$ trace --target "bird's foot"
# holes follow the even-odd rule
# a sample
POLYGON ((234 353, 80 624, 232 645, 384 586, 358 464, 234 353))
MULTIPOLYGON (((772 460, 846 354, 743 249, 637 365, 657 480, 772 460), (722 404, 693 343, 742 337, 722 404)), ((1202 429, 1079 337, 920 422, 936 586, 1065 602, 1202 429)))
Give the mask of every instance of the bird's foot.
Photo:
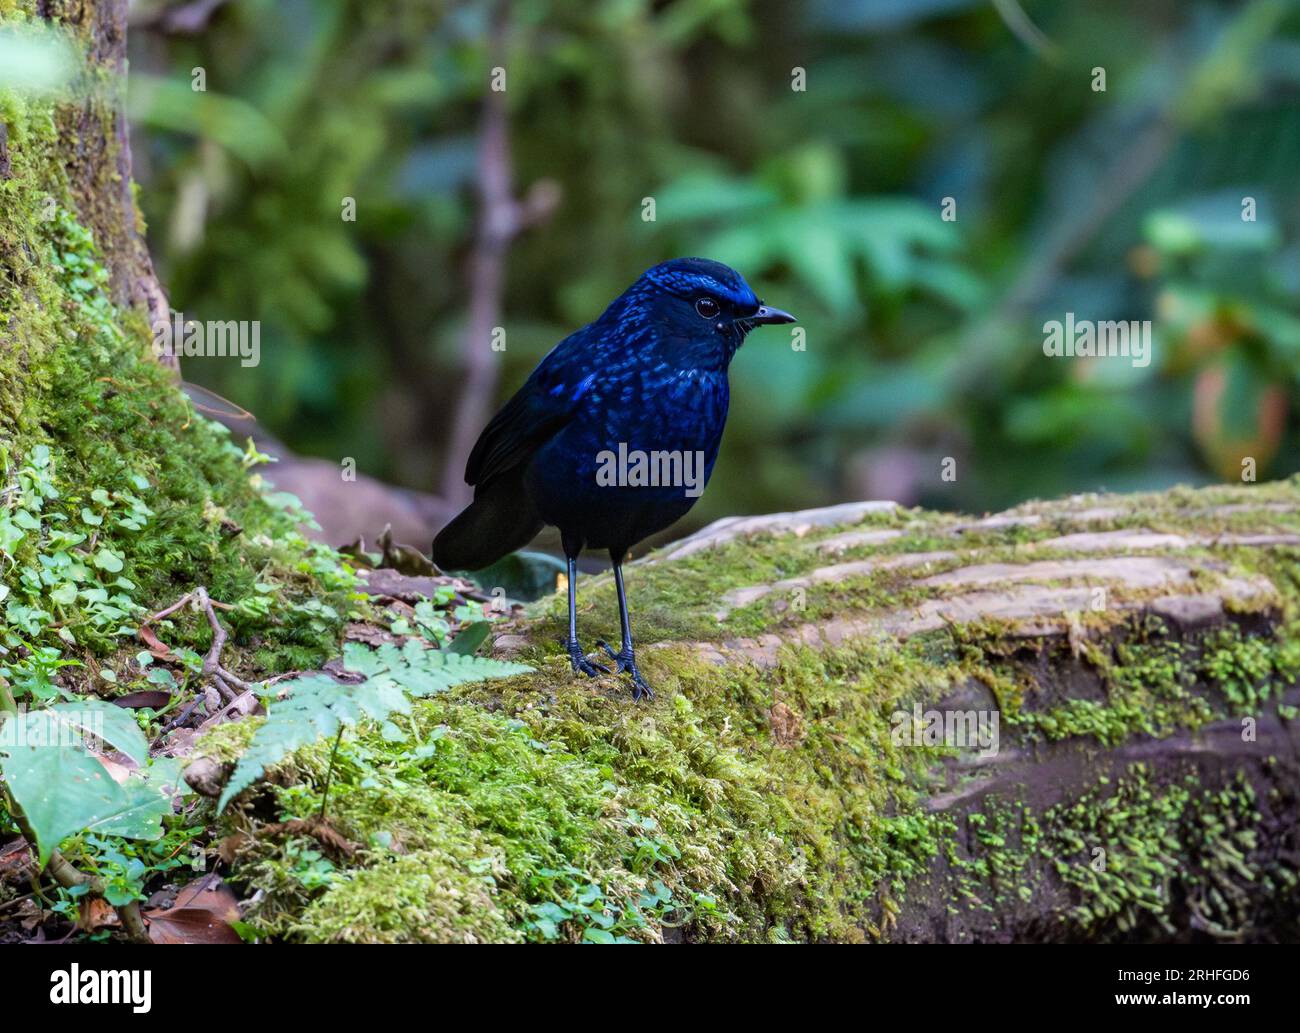
POLYGON ((598 641, 597 645, 615 662, 615 674, 627 672, 631 676, 633 687, 633 701, 639 700, 644 696, 649 699, 654 699, 654 692, 639 671, 636 665, 632 649, 626 646, 622 647, 617 653, 604 641, 598 641))
POLYGON ((581 673, 593 678, 602 674, 609 674, 609 669, 601 664, 593 663, 587 659, 581 646, 576 639, 566 640, 564 644, 569 656, 574 673, 581 673))

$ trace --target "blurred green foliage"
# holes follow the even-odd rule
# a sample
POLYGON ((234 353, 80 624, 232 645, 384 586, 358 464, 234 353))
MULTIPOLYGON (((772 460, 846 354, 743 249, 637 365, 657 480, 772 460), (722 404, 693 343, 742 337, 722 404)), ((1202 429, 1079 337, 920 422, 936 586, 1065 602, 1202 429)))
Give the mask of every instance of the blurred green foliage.
MULTIPOLYGON (((1297 470, 1296 384, 1300 360, 1300 10, 1283 0, 987 4, 973 0, 672 0, 523 0, 508 5, 507 99, 516 191, 546 179, 562 190, 554 216, 517 239, 508 255, 500 397, 510 393, 553 342, 593 317, 644 268, 671 255, 702 254, 737 266, 766 300, 797 313, 807 338, 802 352, 778 332, 757 333, 734 363, 732 418, 714 482, 692 519, 882 495, 941 506, 988 509, 1034 495, 1241 477, 1241 457, 1254 457, 1261 480, 1297 470), (1071 311, 1080 319, 1152 319, 1156 354, 1151 364, 1045 358, 1042 323, 1071 311), (956 458, 956 481, 941 479, 943 457, 956 458), (955 199, 956 221, 940 218, 944 198, 955 199), (1256 221, 1242 220, 1244 198, 1254 199, 1256 221), (655 221, 642 219, 644 198, 655 199, 655 221)), ((436 483, 458 392, 469 252, 476 213, 476 137, 491 68, 489 4, 418 0, 232 0, 196 33, 169 32, 159 3, 136 5, 132 65, 137 168, 154 251, 175 307, 196 318, 262 320, 262 366, 188 359, 185 374, 244 405, 299 452, 357 459, 361 471, 426 491, 436 483), (356 222, 340 218, 346 197, 356 199, 356 222), (202 68, 207 92, 192 90, 194 68, 202 68)))

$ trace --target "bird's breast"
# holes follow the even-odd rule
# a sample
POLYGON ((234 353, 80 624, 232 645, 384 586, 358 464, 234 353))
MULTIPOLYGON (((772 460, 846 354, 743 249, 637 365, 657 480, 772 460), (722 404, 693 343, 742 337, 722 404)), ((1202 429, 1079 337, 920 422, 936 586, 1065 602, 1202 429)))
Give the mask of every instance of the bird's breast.
POLYGON ((622 441, 621 433, 657 439, 660 447, 707 447, 719 437, 725 424, 729 402, 729 386, 725 372, 690 369, 673 369, 666 366, 649 366, 617 380, 600 380, 593 387, 588 409, 606 435, 622 441))
POLYGON ((696 502, 712 472, 726 419, 729 395, 725 374, 650 369, 631 375, 598 377, 584 396, 582 406, 563 430, 538 451, 530 465, 529 482, 539 509, 546 521, 566 528, 593 518, 608 519, 612 509, 634 514, 645 507, 664 513, 664 520, 674 519, 696 502))

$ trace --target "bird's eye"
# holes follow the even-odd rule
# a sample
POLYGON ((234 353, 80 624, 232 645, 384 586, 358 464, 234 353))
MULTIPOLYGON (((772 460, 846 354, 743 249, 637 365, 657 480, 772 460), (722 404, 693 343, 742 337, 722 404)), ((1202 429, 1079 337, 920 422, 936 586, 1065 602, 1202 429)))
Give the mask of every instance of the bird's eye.
POLYGON ((698 314, 705 319, 713 319, 719 314, 720 308, 719 304, 713 299, 709 297, 702 297, 696 301, 695 308, 698 314))

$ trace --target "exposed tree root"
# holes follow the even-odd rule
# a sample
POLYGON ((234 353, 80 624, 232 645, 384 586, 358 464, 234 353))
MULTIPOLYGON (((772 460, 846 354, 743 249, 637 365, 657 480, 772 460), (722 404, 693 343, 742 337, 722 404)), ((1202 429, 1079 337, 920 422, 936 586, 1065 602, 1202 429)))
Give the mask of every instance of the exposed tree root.
MULTIPOLYGON (((224 704, 234 703, 239 694, 251 692, 252 686, 235 675, 221 664, 221 655, 229 635, 217 618, 215 609, 232 610, 230 605, 211 600, 204 586, 198 586, 170 606, 148 617, 141 625, 140 634, 147 643, 150 638, 157 639, 150 631, 147 637, 145 632, 151 625, 172 615, 188 604, 204 613, 212 631, 212 644, 204 659, 202 670, 203 677, 215 686, 224 704)), ((200 691, 160 733, 165 735, 188 722, 205 696, 200 691)))

